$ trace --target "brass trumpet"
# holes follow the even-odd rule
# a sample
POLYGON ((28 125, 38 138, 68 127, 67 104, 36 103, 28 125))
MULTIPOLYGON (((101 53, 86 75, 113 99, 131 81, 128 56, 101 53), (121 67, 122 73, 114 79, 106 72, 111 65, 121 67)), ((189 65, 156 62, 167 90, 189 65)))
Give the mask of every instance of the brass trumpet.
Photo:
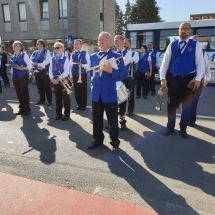
POLYGON ((162 111, 162 104, 164 96, 167 90, 167 87, 162 88, 164 87, 160 87, 160 89, 158 91, 158 96, 156 101, 157 105, 155 108, 155 109, 160 111, 161 109, 162 111))
POLYGON ((60 76, 59 74, 58 79, 64 88, 63 92, 65 90, 66 91, 68 95, 72 92, 72 89, 67 80, 61 75, 60 76))
MULTIPOLYGON (((86 72, 88 72, 95 69, 99 68, 101 69, 96 70, 96 72, 103 72, 103 70, 99 67, 101 67, 105 65, 105 61, 104 63, 90 68, 86 69, 86 72)), ((120 58, 123 58, 123 56, 120 57, 115 59, 117 63, 118 66, 120 63, 120 58)))
MULTIPOLYGON (((79 63, 78 67, 79 65, 79 77, 77 83, 82 83, 81 76, 81 65, 79 63)), ((80 62, 81 64, 81 59, 80 62)))

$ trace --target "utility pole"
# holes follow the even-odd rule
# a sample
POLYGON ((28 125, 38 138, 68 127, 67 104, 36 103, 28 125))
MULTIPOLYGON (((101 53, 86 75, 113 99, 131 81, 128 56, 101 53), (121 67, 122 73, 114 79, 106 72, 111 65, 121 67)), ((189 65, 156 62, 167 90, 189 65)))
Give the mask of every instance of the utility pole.
POLYGON ((62 20, 62 37, 64 46, 65 46, 65 42, 64 29, 64 21, 63 8, 63 0, 61 0, 61 12, 62 18, 61 16, 62 20))

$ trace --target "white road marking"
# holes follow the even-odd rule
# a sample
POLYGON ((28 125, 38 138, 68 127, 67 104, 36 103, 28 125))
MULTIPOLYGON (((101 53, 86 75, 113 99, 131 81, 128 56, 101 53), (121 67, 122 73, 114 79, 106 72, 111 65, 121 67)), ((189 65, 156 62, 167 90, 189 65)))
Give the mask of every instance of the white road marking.
MULTIPOLYGON (((5 100, 5 101, 13 103, 19 103, 19 101, 17 100, 5 100)), ((35 102, 32 102, 30 101, 31 104, 35 102)))
MULTIPOLYGON (((209 116, 205 116, 197 115, 196 117, 200 119, 214 119, 215 121, 215 117, 209 116)), ((177 117, 181 117, 181 114, 176 114, 177 117)))

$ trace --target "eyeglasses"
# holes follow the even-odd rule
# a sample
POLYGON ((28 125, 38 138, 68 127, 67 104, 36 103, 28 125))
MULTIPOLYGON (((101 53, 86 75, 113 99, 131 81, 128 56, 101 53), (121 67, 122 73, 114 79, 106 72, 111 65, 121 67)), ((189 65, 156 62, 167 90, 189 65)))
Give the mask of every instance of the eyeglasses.
POLYGON ((179 28, 180 31, 184 31, 182 30, 186 31, 192 28, 179 28))
POLYGON ((40 45, 40 43, 36 43, 36 45, 40 45))
POLYGON ((152 44, 148 44, 148 46, 152 46, 152 44))
POLYGON ((57 48, 57 50, 63 47, 54 47, 55 51, 57 48))

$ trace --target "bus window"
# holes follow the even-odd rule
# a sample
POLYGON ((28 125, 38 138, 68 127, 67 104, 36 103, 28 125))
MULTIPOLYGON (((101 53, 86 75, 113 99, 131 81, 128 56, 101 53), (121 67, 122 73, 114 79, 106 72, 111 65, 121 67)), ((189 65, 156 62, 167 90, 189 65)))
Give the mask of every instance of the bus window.
POLYGON ((144 32, 138 32, 138 41, 137 48, 140 48, 142 44, 143 45, 147 45, 149 41, 150 42, 154 42, 154 32, 150 31, 146 31, 144 32))
POLYGON ((199 40, 203 49, 208 51, 209 50, 215 50, 215 28, 205 28, 207 29, 203 28, 205 29, 197 29, 197 35, 199 36, 200 40, 199 40))
MULTIPOLYGON (((174 29, 176 30, 161 30, 160 33, 160 40, 159 47, 160 51, 166 51, 167 46, 168 48, 169 43, 170 43, 178 39, 179 39, 178 29, 174 29)), ((192 36, 193 32, 193 30, 191 33, 192 36)))
POLYGON ((131 42, 131 48, 134 48, 135 50, 137 43, 137 32, 130 32, 130 35, 129 35, 131 42))

